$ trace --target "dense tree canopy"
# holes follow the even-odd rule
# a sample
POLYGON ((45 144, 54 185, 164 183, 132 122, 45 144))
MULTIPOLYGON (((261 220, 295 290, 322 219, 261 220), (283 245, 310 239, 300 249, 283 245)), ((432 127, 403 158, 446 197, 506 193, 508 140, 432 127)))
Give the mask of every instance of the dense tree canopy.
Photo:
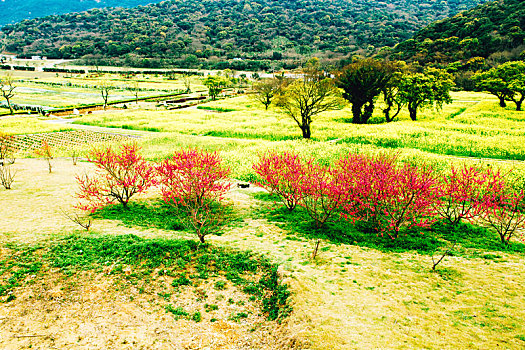
POLYGON ((106 57, 126 56, 131 60, 137 57, 179 58, 179 65, 195 66, 201 59, 231 59, 276 61, 301 57, 315 52, 326 52, 335 57, 357 52, 372 53, 378 48, 394 45, 411 37, 416 30, 432 22, 476 5, 486 0, 463 0, 444 2, 429 0, 399 0, 387 2, 346 0, 285 0, 281 1, 261 0, 246 1, 230 0, 177 0, 128 9, 123 8, 95 9, 80 13, 50 16, 5 26, 2 30, 6 35, 6 50, 25 55, 40 54, 55 58, 78 58, 86 55, 106 57))
POLYGON ((442 70, 430 68, 426 69, 424 73, 409 73, 404 75, 401 79, 398 86, 398 98, 401 103, 407 105, 410 114, 410 118, 415 121, 417 118, 417 111, 422 108, 434 106, 440 109, 443 104, 452 102, 449 92, 453 85, 452 76, 448 73, 442 70))
POLYGON ((514 61, 505 63, 497 67, 491 69, 487 72, 477 74, 474 78, 479 89, 493 94, 499 98, 501 107, 506 107, 505 100, 514 102, 516 106, 516 110, 520 111, 522 104, 525 99, 525 62, 521 61, 514 61))
POLYGON ((337 86, 344 90, 343 97, 352 104, 353 124, 366 124, 373 113, 375 100, 387 86, 393 78, 396 71, 395 65, 389 62, 370 59, 359 60, 345 67, 339 75, 337 81, 337 86))
POLYGON ((471 58, 479 57, 488 58, 499 63, 517 58, 524 49, 525 29, 525 2, 521 0, 499 0, 486 3, 468 11, 463 12, 445 20, 438 21, 419 31, 413 38, 397 45, 393 51, 393 58, 417 62, 421 64, 445 64, 457 61, 467 62, 471 58))

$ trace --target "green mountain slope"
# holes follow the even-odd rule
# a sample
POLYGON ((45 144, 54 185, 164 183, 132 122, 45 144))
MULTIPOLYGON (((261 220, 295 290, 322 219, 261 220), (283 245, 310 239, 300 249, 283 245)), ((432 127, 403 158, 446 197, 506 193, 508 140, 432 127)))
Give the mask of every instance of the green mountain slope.
POLYGON ((519 0, 500 0, 486 3, 475 8, 444 20, 436 22, 421 30, 411 39, 396 46, 393 51, 392 57, 409 61, 417 61, 422 64, 432 63, 437 64, 445 64, 457 61, 466 61, 475 57, 483 57, 499 62, 518 58, 525 48, 524 42, 525 36, 525 1, 519 0))
POLYGON ((237 58, 250 60, 295 58, 314 53, 325 53, 326 57, 337 57, 356 52, 371 53, 384 46, 392 46, 411 37, 415 31, 433 21, 456 13, 461 10, 474 6, 486 0, 398 0, 383 2, 368 0, 252 0, 175 0, 128 9, 119 8, 95 9, 86 12, 44 17, 6 26, 2 29, 5 34, 5 50, 25 55, 40 54, 55 58, 77 58, 87 55, 99 55, 103 57, 127 57, 186 58, 188 65, 194 64, 197 58, 215 60, 220 60, 237 58))
POLYGON ((2 0, 0 3, 0 27, 9 24, 13 24, 20 21, 49 15, 83 11, 94 8, 111 7, 131 7, 153 3, 159 1, 153 0, 48 0, 44 1, 38 0, 2 0))

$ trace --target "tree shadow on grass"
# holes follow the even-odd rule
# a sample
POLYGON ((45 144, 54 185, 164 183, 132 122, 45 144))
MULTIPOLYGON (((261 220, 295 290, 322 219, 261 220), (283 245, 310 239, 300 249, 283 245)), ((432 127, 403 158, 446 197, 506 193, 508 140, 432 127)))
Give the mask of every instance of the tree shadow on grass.
POLYGON ((498 235, 486 228, 476 226, 466 223, 461 223, 457 225, 448 225, 441 222, 437 222, 429 228, 415 228, 401 230, 398 238, 392 239, 386 234, 382 236, 376 230, 365 223, 359 222, 354 223, 342 219, 328 223, 322 228, 316 228, 314 222, 303 208, 297 207, 294 211, 290 211, 279 203, 279 197, 266 194, 257 194, 255 198, 267 202, 258 209, 259 217, 268 219, 289 232, 289 239, 296 239, 300 237, 309 239, 322 238, 336 244, 349 244, 377 249, 381 251, 396 252, 416 251, 421 254, 433 254, 441 248, 449 247, 453 242, 464 248, 486 251, 516 252, 525 253, 525 244, 514 242, 507 246, 500 243, 498 235), (272 206, 267 205, 273 201, 277 203, 272 206))
POLYGON ((102 208, 92 215, 97 218, 121 221, 125 225, 129 227, 135 227, 154 228, 172 231, 181 231, 185 229, 183 225, 178 218, 176 210, 162 201, 153 201, 155 202, 129 203, 126 209, 121 204, 112 205, 102 208))

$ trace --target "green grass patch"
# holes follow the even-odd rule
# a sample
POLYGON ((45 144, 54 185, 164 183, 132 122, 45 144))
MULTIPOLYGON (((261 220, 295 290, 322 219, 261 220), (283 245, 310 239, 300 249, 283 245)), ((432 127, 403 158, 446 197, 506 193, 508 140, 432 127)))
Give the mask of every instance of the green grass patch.
MULTIPOLYGON (((67 276, 82 270, 91 270, 100 271, 105 266, 111 266, 111 274, 118 275, 134 284, 142 280, 146 288, 155 277, 154 270, 169 271, 169 275, 174 275, 176 287, 187 286, 192 282, 186 277, 192 275, 203 279, 213 276, 230 281, 242 290, 260 300, 263 313, 271 320, 276 320, 288 315, 291 310, 288 301, 290 294, 287 287, 280 282, 277 273, 277 266, 262 257, 252 253, 217 247, 209 244, 201 244, 193 240, 173 239, 144 239, 135 235, 105 236, 87 236, 71 235, 39 246, 24 245, 11 245, 7 247, 9 251, 0 262, 0 296, 12 295, 15 288, 21 285, 28 275, 44 274, 49 269, 58 270, 67 276)), ((192 315, 194 320, 199 317, 192 315)))
POLYGON ((104 207, 93 214, 95 218, 99 218, 113 220, 119 220, 125 225, 129 227, 137 226, 147 228, 155 228, 172 231, 179 231, 184 230, 184 226, 180 221, 174 208, 161 201, 154 202, 133 202, 129 203, 127 209, 120 205, 112 205, 104 207))
POLYGON ((213 111, 220 112, 232 112, 236 111, 236 109, 230 108, 219 107, 205 106, 197 106, 197 109, 213 111))
POLYGON ((480 227, 465 223, 457 225, 446 225, 441 222, 437 222, 429 228, 422 228, 402 229, 398 238, 392 239, 386 235, 381 236, 376 230, 365 223, 360 222, 352 223, 343 219, 328 223, 322 228, 317 228, 312 220, 304 209, 300 207, 291 212, 279 203, 278 197, 263 193, 255 194, 255 198, 268 202, 258 209, 258 215, 276 223, 281 227, 290 232, 289 239, 295 240, 297 236, 304 238, 322 238, 337 244, 350 244, 377 249, 382 251, 393 252, 416 251, 421 254, 433 254, 442 247, 447 247, 453 242, 457 242, 457 246, 477 252, 468 256, 490 259, 492 257, 482 257, 483 253, 496 251, 516 253, 525 253, 525 243, 514 242, 508 246, 501 244, 498 235, 486 228, 480 227), (274 205, 269 206, 269 201, 275 201, 274 205))

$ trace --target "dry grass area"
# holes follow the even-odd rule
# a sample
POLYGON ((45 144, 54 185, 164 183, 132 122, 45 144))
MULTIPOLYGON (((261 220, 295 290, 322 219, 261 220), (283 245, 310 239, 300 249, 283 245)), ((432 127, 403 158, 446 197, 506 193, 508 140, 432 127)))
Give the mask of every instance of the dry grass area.
MULTIPOLYGON (((245 215, 244 221, 232 227, 223 236, 211 236, 209 240, 215 244, 263 253, 281 265, 281 272, 293 293, 293 314, 283 326, 263 320, 254 313, 241 322, 223 320, 211 322, 209 314, 200 322, 174 319, 150 293, 143 293, 135 286, 126 284, 117 276, 95 271, 87 272, 68 277, 53 271, 44 278, 37 277, 17 289, 15 301, 0 304, 0 348, 9 349, 37 348, 178 349, 284 349, 288 348, 339 349, 524 349, 525 342, 525 297, 523 293, 525 257, 519 254, 487 252, 484 257, 463 255, 446 258, 435 273, 431 271, 431 257, 414 253, 393 253, 355 246, 324 243, 316 263, 309 259, 314 242, 302 237, 291 240, 284 230, 268 220, 249 216, 251 209, 263 203, 255 200, 250 190, 235 189, 229 198, 245 215), (296 340, 309 345, 297 346, 296 340)), ((74 175, 90 169, 85 162, 75 166, 67 159, 54 160, 53 173, 48 174, 46 161, 35 159, 23 159, 13 165, 18 172, 12 191, 0 190, 0 241, 3 245, 14 242, 35 243, 77 230, 74 224, 60 214, 60 208, 71 208, 76 187, 74 175)), ((185 233, 123 226, 119 221, 97 220, 92 228, 99 234, 115 234, 132 233, 145 237, 189 237, 185 233)), ((183 291, 177 300, 192 309, 191 293, 187 295, 183 291)), ((218 300, 219 312, 229 313, 237 307, 218 300)), ((210 300, 217 300, 218 292, 204 283, 201 288, 209 293, 210 300)), ((245 309, 254 310, 247 300, 245 309)))
MULTIPOLYGON (((221 319, 215 322, 204 320, 198 323, 190 320, 174 320, 174 316, 165 311, 156 299, 150 293, 141 293, 137 288, 130 286, 122 286, 122 282, 105 274, 84 273, 73 278, 66 278, 58 274, 52 274, 36 280, 28 287, 23 288, 16 300, 0 308, 0 345, 2 349, 26 349, 30 348, 45 349, 180 349, 275 349, 280 347, 286 337, 284 325, 277 329, 272 322, 266 322, 261 316, 251 316, 239 322, 234 322, 221 319)), ((193 296, 181 294, 176 298, 186 306, 193 296)), ((233 312, 241 307, 234 305, 228 308, 221 305, 220 312, 233 312)), ((242 297, 241 293, 226 292, 225 294, 237 296, 237 300, 242 297)))

